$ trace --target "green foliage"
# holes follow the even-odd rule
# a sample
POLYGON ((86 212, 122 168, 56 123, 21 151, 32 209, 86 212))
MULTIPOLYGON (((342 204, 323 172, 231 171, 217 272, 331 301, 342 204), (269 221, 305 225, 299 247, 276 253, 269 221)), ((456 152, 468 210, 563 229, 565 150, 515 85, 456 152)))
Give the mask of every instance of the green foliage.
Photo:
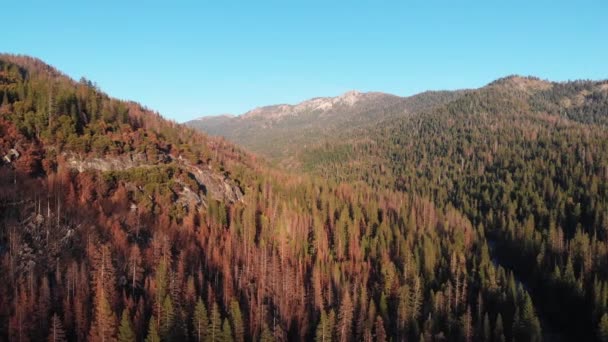
POLYGON ((163 302, 162 309, 162 315, 160 331, 161 337, 165 340, 171 340, 174 333, 175 327, 175 323, 174 321, 175 317, 175 313, 173 304, 171 300, 170 296, 166 295, 163 302))
POLYGON ((230 304, 230 321, 232 328, 233 333, 234 331, 234 340, 237 342, 243 342, 245 338, 245 329, 242 315, 239 304, 236 300, 232 300, 230 304))
POLYGON ((209 322, 207 311, 205 305, 200 297, 199 297, 196 303, 195 307, 192 322, 193 320, 193 335, 196 342, 206 341, 207 331, 208 326, 209 322))
POLYGON ((156 317, 152 316, 149 321, 149 325, 146 337, 145 342, 159 342, 161 341, 156 322, 156 317))
MULTIPOLYGON (((292 159, 280 161, 310 174, 296 175, 270 168, 220 139, 208 139, 130 103, 110 99, 88 81, 72 82, 42 66, 22 67, 0 58, 0 88, 1 96, 0 146, 4 151, 20 142, 24 155, 14 169, 1 168, 0 235, 7 238, 0 268, 7 279, 0 288, 7 310, 1 311, 0 339, 17 340, 29 330, 32 340, 48 331, 27 317, 49 317, 49 305, 62 305, 69 337, 89 339, 115 338, 115 310, 134 307, 132 334, 150 341, 187 339, 214 341, 251 338, 274 339, 359 340, 478 339, 538 341, 542 336, 539 314, 554 327, 564 327, 566 337, 603 338, 608 298, 606 265, 608 230, 608 140, 602 123, 605 117, 601 84, 590 82, 548 86, 537 79, 506 78, 480 90, 427 96, 405 117, 401 99, 382 109, 382 124, 373 117, 378 102, 353 115, 354 128, 334 133, 330 124, 321 136, 298 131, 292 143, 282 145, 284 131, 291 134, 296 121, 285 122, 280 134, 272 134, 264 143, 279 160, 288 150, 292 159), (185 184, 194 189, 193 165, 218 177, 235 177, 248 194, 239 201, 216 200, 208 196, 198 210, 187 210, 176 201, 185 184), (64 172, 69 155, 91 159, 98 155, 145 160, 145 166, 107 172, 64 172), (97 272, 95 247, 101 243, 114 253, 104 263, 118 265, 115 276, 97 272), (141 250, 141 273, 131 276, 131 247, 141 250), (52 291, 31 291, 49 276, 52 291), (103 284, 90 291, 90 276, 103 284), (49 174, 33 171, 42 163, 49 174), (124 285, 137 277, 141 286, 124 285), (202 298, 212 305, 208 313, 202 298)), ((118 337, 128 336, 129 315, 123 312, 118 337)))
POLYGON ((222 320, 220 314, 218 305, 215 303, 213 303, 211 313, 207 330, 206 334, 207 338, 206 341, 211 342, 222 342, 222 320))
POLYGON ((325 311, 323 310, 322 309, 320 319, 316 329, 315 337, 315 341, 320 342, 331 342, 332 340, 332 332, 330 328, 328 317, 325 311))
POLYGON ((128 310, 124 309, 122 313, 118 333, 118 342, 135 342, 136 338, 132 325, 128 310))

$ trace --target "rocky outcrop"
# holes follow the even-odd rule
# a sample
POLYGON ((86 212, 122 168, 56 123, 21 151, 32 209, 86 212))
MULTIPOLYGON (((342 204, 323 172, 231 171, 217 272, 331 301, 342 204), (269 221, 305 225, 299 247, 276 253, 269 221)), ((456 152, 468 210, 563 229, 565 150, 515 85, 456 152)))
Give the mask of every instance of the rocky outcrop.
POLYGON ((295 105, 283 104, 256 108, 236 118, 242 120, 251 118, 277 119, 288 116, 296 116, 300 114, 315 112, 326 112, 339 109, 348 111, 349 107, 353 106, 359 102, 368 101, 372 101, 384 98, 397 98, 396 96, 375 92, 364 93, 353 90, 336 97, 319 97, 308 100, 295 105))
POLYGON ((122 171, 134 168, 138 168, 155 167, 169 163, 182 169, 186 174, 190 174, 198 183, 199 189, 193 189, 181 182, 183 186, 182 190, 178 193, 178 203, 188 207, 195 206, 207 206, 207 198, 232 203, 242 201, 243 193, 241 189, 233 180, 221 173, 213 171, 207 168, 192 164, 181 158, 176 158, 167 154, 163 154, 159 156, 159 160, 155 163, 150 162, 144 153, 134 153, 126 155, 117 156, 95 157, 84 157, 77 155, 64 153, 66 164, 72 169, 82 172, 89 170, 94 170, 103 172, 114 171, 122 171))
POLYGON ((82 157, 78 155, 69 153, 64 153, 68 166, 73 169, 83 172, 86 170, 96 170, 104 172, 111 171, 117 171, 124 170, 136 167, 150 166, 144 153, 136 153, 120 156, 102 157, 104 158, 96 157, 82 157))
POLYGON ((204 193, 217 200, 233 203, 242 200, 243 194, 239 186, 230 179, 220 174, 215 173, 209 170, 202 169, 194 166, 189 166, 189 170, 199 184, 204 189, 204 193))

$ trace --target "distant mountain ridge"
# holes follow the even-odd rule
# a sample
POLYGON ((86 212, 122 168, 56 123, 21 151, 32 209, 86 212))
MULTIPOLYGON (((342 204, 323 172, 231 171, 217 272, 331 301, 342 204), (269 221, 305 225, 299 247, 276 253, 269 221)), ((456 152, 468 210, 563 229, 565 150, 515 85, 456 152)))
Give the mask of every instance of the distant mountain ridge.
POLYGON ((451 91, 430 91, 407 97, 378 92, 361 92, 352 90, 335 97, 316 97, 297 104, 282 104, 258 107, 238 116, 221 115, 217 116, 208 116, 187 122, 187 125, 211 135, 222 136, 250 149, 273 159, 285 157, 297 146, 307 145, 338 130, 348 130, 367 126, 389 118, 406 116, 410 114, 452 101, 464 94, 467 90, 451 91))
POLYGON ((354 106, 360 102, 379 100, 386 100, 390 98, 399 98, 396 96, 378 92, 368 92, 364 93, 354 90, 352 90, 335 97, 318 97, 310 99, 294 105, 283 104, 259 107, 249 111, 240 116, 242 119, 259 117, 269 119, 279 119, 286 116, 295 116, 301 114, 316 112, 327 112, 347 109, 354 106))

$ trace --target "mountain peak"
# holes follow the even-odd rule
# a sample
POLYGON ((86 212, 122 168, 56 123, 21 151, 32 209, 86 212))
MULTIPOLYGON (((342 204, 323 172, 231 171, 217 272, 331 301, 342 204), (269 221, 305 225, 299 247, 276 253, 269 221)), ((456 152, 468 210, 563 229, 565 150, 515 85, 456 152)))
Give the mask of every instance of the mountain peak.
POLYGON ((269 119, 278 119, 284 117, 297 115, 305 113, 319 112, 324 113, 336 109, 336 107, 353 106, 358 102, 367 99, 372 99, 384 96, 393 96, 387 94, 376 92, 362 92, 355 90, 351 90, 335 97, 320 97, 309 99, 294 105, 288 104, 282 104, 269 106, 259 107, 245 113, 240 117, 244 118, 259 117, 269 119))
POLYGON ((552 85, 552 83, 548 81, 540 79, 541 78, 530 76, 510 75, 491 82, 488 86, 501 86, 510 87, 525 91, 542 90, 549 89, 552 85))
POLYGON ((350 105, 352 105, 358 101, 361 97, 365 95, 365 93, 362 93, 356 90, 350 90, 341 95, 335 98, 350 105))
POLYGON ((205 120, 211 118, 223 118, 230 119, 235 117, 235 115, 234 114, 226 113, 223 113, 219 114, 215 114, 207 115, 203 115, 196 119, 193 120, 205 120))

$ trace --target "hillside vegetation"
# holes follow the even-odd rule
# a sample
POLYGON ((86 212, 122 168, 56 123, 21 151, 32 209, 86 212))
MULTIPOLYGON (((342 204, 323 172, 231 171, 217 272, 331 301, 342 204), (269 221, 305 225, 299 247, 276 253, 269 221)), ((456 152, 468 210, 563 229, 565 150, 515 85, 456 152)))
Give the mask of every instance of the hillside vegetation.
MULTIPOLYGON (((3 158, 0 173, 0 340, 178 341, 389 340, 539 340, 542 328, 529 290, 515 280, 513 272, 493 262, 488 233, 510 230, 481 224, 471 210, 459 209, 459 202, 441 202, 437 191, 422 191, 425 178, 417 175, 418 186, 399 189, 377 185, 389 182, 387 176, 372 182, 343 182, 335 177, 301 176, 277 170, 222 139, 211 138, 173 123, 135 103, 114 100, 85 79, 75 82, 39 60, 22 56, 0 55, 0 153, 3 158)), ((602 254, 579 254, 566 260, 559 259, 547 245, 541 262, 559 262, 564 285, 586 289, 590 281, 582 272, 595 272, 599 289, 606 289, 597 263, 581 271, 582 256, 602 254)), ((590 233, 586 225, 578 234, 581 244, 564 242, 562 253, 579 253, 590 233)), ((310 165, 320 173, 327 172, 333 153, 328 149, 325 158, 310 165)), ((602 251, 604 235, 593 235, 592 251, 602 251)), ((514 222, 510 226, 515 238, 530 236, 514 222)), ((540 237, 533 223, 530 253, 534 252, 540 237)), ((590 215, 581 209, 576 219, 587 225, 590 215)), ((357 174, 344 172, 342 177, 358 178, 357 174)), ((585 175, 589 167, 576 174, 585 175)))
POLYGON ((337 130, 312 146, 303 145, 297 152, 299 169, 337 182, 361 182, 379 191, 389 189, 428 199, 440 210, 456 210, 484 233, 495 260, 510 270, 526 285, 547 326, 559 330, 560 335, 546 336, 550 340, 558 337, 605 341, 608 337, 608 277, 606 261, 608 254, 608 81, 580 81, 556 83, 529 77, 509 76, 480 89, 469 91, 443 105, 424 109, 412 115, 384 119, 356 129, 345 128, 337 130))

